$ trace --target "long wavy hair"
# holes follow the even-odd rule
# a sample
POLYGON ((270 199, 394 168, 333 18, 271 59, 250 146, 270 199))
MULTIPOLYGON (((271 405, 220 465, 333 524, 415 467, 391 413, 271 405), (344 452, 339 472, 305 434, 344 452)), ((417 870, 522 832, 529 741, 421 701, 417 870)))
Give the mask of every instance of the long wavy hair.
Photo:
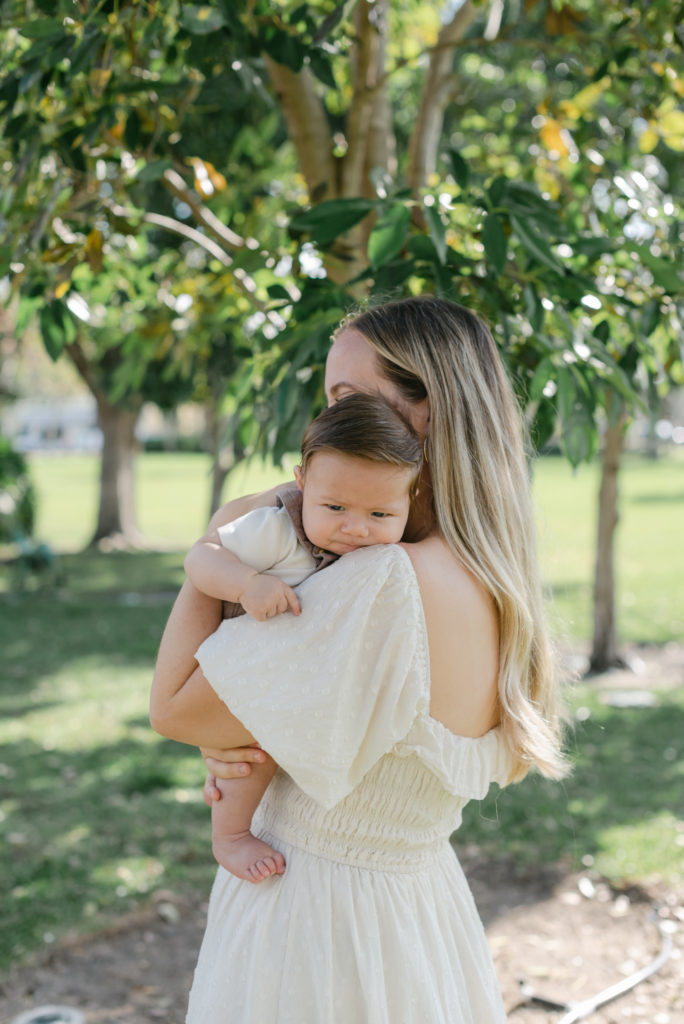
POLYGON ((347 318, 336 333, 353 327, 375 350, 381 371, 409 403, 429 399, 430 421, 426 452, 431 476, 436 521, 442 535, 458 559, 483 584, 495 603, 499 627, 499 661, 498 694, 501 728, 517 763, 509 781, 521 780, 532 766, 548 777, 561 778, 569 769, 562 753, 562 707, 556 663, 547 628, 536 550, 536 535, 522 416, 490 330, 475 314, 455 303, 427 295, 390 302, 347 318))

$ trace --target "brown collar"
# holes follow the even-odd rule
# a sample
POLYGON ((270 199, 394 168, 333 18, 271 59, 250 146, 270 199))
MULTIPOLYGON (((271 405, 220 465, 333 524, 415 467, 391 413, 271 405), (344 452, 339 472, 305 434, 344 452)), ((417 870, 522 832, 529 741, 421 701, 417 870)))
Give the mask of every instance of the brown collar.
POLYGON ((302 494, 298 487, 286 488, 278 494, 276 499, 278 507, 283 507, 291 520, 299 541, 312 556, 316 564, 316 571, 326 567, 336 560, 339 556, 333 553, 314 546, 304 532, 302 517, 302 494))

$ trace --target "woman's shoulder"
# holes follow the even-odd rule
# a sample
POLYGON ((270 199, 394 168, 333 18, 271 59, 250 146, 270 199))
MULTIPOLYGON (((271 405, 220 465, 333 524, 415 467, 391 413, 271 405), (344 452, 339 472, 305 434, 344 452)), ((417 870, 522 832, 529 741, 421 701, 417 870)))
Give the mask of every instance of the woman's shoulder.
POLYGON ((497 618, 492 599, 485 587, 452 551, 444 539, 438 535, 432 535, 415 543, 402 543, 400 546, 408 556, 417 580, 428 624, 436 628, 442 624, 449 631, 467 638, 475 628, 478 632, 484 630, 491 636, 491 627, 497 618))
POLYGON ((448 596, 450 605, 463 601, 471 608, 473 604, 488 607, 490 602, 486 590, 477 578, 463 564, 440 535, 435 533, 419 541, 411 543, 402 543, 398 545, 408 556, 422 590, 434 591, 436 597, 444 590, 448 596))

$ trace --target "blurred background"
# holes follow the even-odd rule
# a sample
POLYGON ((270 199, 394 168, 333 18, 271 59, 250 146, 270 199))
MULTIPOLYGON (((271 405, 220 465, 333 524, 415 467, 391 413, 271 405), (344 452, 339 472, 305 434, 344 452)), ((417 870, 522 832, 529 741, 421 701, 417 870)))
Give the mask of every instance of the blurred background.
POLYGON ((426 291, 462 302, 489 321, 511 375, 531 437, 531 470, 550 613, 570 676, 574 775, 561 786, 533 779, 473 808, 457 840, 480 858, 590 872, 610 885, 682 894, 684 683, 684 373, 682 367, 682 154, 684 147, 682 36, 675 4, 544 0, 429 3, 405 0, 166 4, 3 0, 0 6, 0 642, 4 664, 0 684, 0 873, 7 882, 0 967, 20 962, 71 932, 97 932, 159 891, 206 893, 213 872, 197 751, 159 739, 147 725, 147 697, 156 647, 182 573, 183 554, 221 502, 289 478, 304 427, 323 405, 322 371, 331 331, 358 304, 426 291))

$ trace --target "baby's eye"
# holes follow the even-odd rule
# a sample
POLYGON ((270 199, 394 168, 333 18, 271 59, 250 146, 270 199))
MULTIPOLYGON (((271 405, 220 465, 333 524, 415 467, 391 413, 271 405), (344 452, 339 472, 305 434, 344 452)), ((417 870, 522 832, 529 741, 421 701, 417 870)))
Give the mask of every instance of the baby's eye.
POLYGON ((327 504, 327 508, 333 511, 342 511, 344 510, 344 506, 331 504, 327 504))
POLYGON ((378 518, 385 518, 389 517, 390 514, 385 512, 375 512, 371 513, 372 516, 378 518))

